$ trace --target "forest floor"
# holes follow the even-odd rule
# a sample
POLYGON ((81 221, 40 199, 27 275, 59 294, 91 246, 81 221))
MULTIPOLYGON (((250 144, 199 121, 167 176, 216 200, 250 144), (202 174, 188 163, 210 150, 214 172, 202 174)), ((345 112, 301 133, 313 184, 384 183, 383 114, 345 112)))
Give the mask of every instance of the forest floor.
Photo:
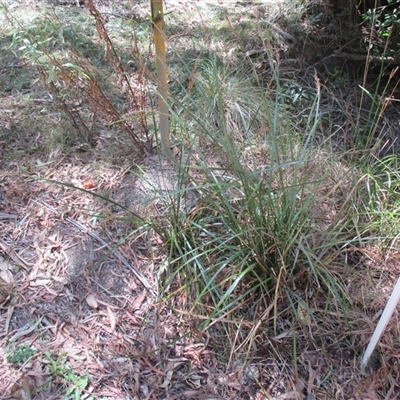
MULTIPOLYGON (((0 358, 0 399, 200 399, 204 400, 225 399, 344 399, 367 400, 400 398, 400 366, 397 362, 400 352, 398 316, 393 317, 379 351, 366 373, 359 371, 360 355, 367 344, 400 270, 400 253, 393 250, 384 254, 372 246, 348 250, 348 263, 354 266, 354 281, 347 287, 362 286, 354 300, 351 327, 346 327, 343 316, 331 315, 327 319, 323 309, 314 310, 313 319, 303 319, 303 329, 315 335, 313 342, 299 342, 296 361, 287 345, 292 337, 291 321, 281 321, 280 332, 256 348, 243 347, 216 326, 223 318, 213 322, 206 330, 198 329, 204 317, 192 313, 186 297, 172 293, 167 301, 160 301, 158 281, 166 253, 162 238, 153 229, 138 228, 138 219, 163 217, 164 204, 158 199, 176 187, 177 173, 168 161, 161 161, 152 145, 145 157, 136 155, 127 137, 118 137, 104 121, 91 116, 97 133, 95 146, 86 147, 68 137, 75 128, 65 120, 52 95, 36 70, 12 48, 18 29, 11 33, 4 12, 2 18, 0 69, 0 358), (221 354, 223 343, 238 350, 221 354), (364 296, 371 298, 367 311, 363 306, 364 296), (366 271, 376 281, 365 282, 366 271)), ((213 43, 213 27, 230 20, 246 25, 245 14, 269 13, 281 15, 280 2, 225 1, 168 1, 166 5, 166 16, 172 15, 170 45, 186 39, 186 52, 193 51, 192 36, 201 35, 213 43)), ((299 45, 297 32, 290 32, 291 25, 276 24, 272 31, 275 46, 285 55, 283 77, 296 75, 297 82, 313 85, 316 72, 321 79, 342 80, 329 43, 335 40, 337 19, 319 24, 314 16, 315 26, 309 26, 310 38, 314 33, 320 39, 299 45)), ((21 1, 2 2, 25 28, 46 9, 78 19, 88 11, 73 1, 21 1)), ((118 26, 125 18, 133 18, 139 24, 148 24, 148 1, 114 5, 100 1, 96 3, 110 25, 118 26)), ((347 113, 344 117, 335 104, 331 123, 342 127, 335 142, 336 150, 350 147, 355 139, 347 135, 356 84, 354 79, 352 87, 346 86, 334 96, 342 100, 347 113)), ((221 321, 233 325, 233 330, 247 329, 250 338, 254 327, 268 320, 270 305, 251 321, 221 321)), ((266 62, 257 54, 259 42, 255 41, 244 52, 257 59, 254 63, 262 78, 266 62)), ((307 103, 307 94, 287 85, 288 102, 296 106, 299 95, 307 103)), ((396 133, 386 136, 386 146, 380 146, 378 157, 397 147, 396 133)), ((387 113, 399 117, 398 105, 391 104, 387 113)), ((348 77, 362 66, 353 66, 342 73, 348 77)), ((228 57, 237 49, 226 47, 224 56, 228 57)), ((328 108, 333 106, 327 97, 321 103, 328 108)), ((345 36, 337 48, 343 52, 345 36)), ((304 28, 310 20, 303 19, 304 28)))

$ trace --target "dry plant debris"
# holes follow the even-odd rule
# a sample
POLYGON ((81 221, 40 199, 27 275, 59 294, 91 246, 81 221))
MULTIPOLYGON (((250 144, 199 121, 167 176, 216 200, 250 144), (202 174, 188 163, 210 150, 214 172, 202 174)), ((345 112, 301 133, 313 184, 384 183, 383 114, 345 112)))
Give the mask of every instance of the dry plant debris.
MULTIPOLYGON (((53 398, 62 384, 58 379, 43 384, 50 375, 44 354, 48 352, 66 360, 76 374, 90 376, 90 385, 83 391, 100 397, 123 398, 144 398, 153 394, 158 398, 179 398, 185 394, 190 397, 202 390, 207 377, 207 373, 191 371, 191 361, 201 362, 203 348, 191 343, 192 339, 184 335, 174 344, 180 333, 169 315, 154 317, 158 310, 155 303, 152 263, 147 257, 147 243, 142 237, 133 238, 116 250, 111 247, 115 242, 100 241, 100 235, 90 233, 102 228, 91 227, 83 230, 85 214, 77 210, 83 206, 88 209, 94 201, 91 197, 69 192, 63 187, 41 182, 28 182, 18 177, 19 187, 14 186, 15 176, 3 174, 1 189, 6 195, 1 199, 3 212, 0 223, 2 231, 0 275, 1 283, 2 356, 5 360, 1 367, 2 378, 1 389, 15 398, 25 398, 23 392, 41 391, 37 398, 53 398), (5 348, 28 345, 36 351, 20 368, 14 369, 7 360, 5 348), (30 193, 23 200, 23 193, 30 193)), ((63 165, 62 172, 72 177, 77 166, 63 165)), ((88 171, 80 176, 80 183, 92 180, 88 171)))
MULTIPOLYGON (((127 232, 135 228, 135 219, 120 221, 115 216, 127 217, 123 212, 90 195, 89 191, 113 195, 134 211, 140 196, 135 191, 135 178, 127 171, 132 165, 118 169, 96 164, 105 154, 105 137, 101 137, 95 149, 73 155, 56 150, 46 158, 23 150, 41 144, 35 131, 41 126, 41 119, 32 127, 32 120, 23 120, 26 114, 40 116, 41 109, 51 113, 45 124, 55 127, 60 119, 45 101, 47 93, 36 95, 36 105, 23 103, 15 95, 1 96, 0 127, 6 134, 1 136, 0 159, 0 371, 0 398, 29 399, 62 399, 66 391, 84 398, 135 399, 271 399, 344 399, 367 400, 399 398, 399 330, 396 318, 392 319, 367 376, 362 376, 358 370, 359 354, 367 343, 399 271, 400 253, 392 252, 384 256, 374 248, 346 249, 348 263, 355 268, 351 278, 332 260, 332 271, 346 282, 354 310, 346 317, 332 313, 322 301, 321 293, 300 289, 298 295, 309 303, 298 308, 299 320, 293 321, 283 313, 275 329, 271 329, 271 304, 265 304, 254 311, 253 321, 223 321, 231 327, 228 336, 215 320, 206 332, 197 330, 201 317, 184 311, 188 299, 176 295, 171 304, 158 304, 156 300, 157 286, 155 271, 163 260, 162 253, 154 257, 153 250, 162 248, 161 239, 153 232, 139 232, 118 244, 127 232), (70 183, 88 192, 75 191, 44 179, 70 183), (296 369, 291 344, 295 335, 299 349, 296 369), (24 155, 16 161, 5 162, 6 151, 24 155), (233 345, 231 353, 221 357, 226 341, 233 345), (96 213, 103 213, 102 218, 96 218, 96 213)), ((329 196, 315 211, 326 226, 334 219, 336 196, 329 196)), ((282 60, 282 77, 300 75, 304 70, 291 66, 292 60, 282 60)), ((354 110, 355 92, 350 88, 341 101, 350 116, 354 110)), ((170 1, 170 10, 177 13, 182 4, 189 11, 196 11, 196 2, 170 1)), ((347 127, 339 112, 333 122, 343 128, 343 141, 352 142, 353 138, 345 136, 347 127)), ((298 77, 306 89, 313 88, 314 73, 298 77)), ((262 75, 268 73, 265 58, 260 56, 254 63, 262 75)), ((136 2, 131 10, 145 19, 145 2, 136 2)), ((236 11, 253 9, 250 2, 236 2, 236 11)), ((324 39, 331 40, 336 34, 336 26, 329 25, 324 39)), ((170 41, 187 40, 185 32, 178 32, 170 41)), ((259 164, 266 164, 268 157, 260 148, 259 164)), ((100 11, 110 12, 108 2, 99 2, 100 11)), ((313 172, 323 167, 319 159, 313 164, 313 172)), ((334 182, 321 189, 330 195, 334 182)), ((325 97, 322 104, 328 109, 333 107, 325 97)), ((290 44, 282 43, 286 52, 293 50, 290 44)), ((265 11, 258 8, 254 13, 263 16, 265 11)), ((218 11, 220 5, 213 2, 213 10, 218 11)), ((150 175, 155 163, 150 160, 150 175)), ((306 53, 303 62, 313 55, 306 53)))
MULTIPOLYGON (((12 395, 17 399, 39 391, 35 398, 56 398, 66 381, 50 374, 47 353, 67 363, 78 376, 87 376, 91 379, 82 392, 96 397, 111 398, 219 399, 238 398, 261 399, 271 397, 277 399, 296 398, 299 388, 290 377, 293 366, 286 344, 296 334, 302 351, 299 360, 301 389, 327 399, 327 381, 331 380, 343 398, 366 399, 379 399, 382 390, 395 396, 398 390, 397 343, 392 340, 399 335, 396 320, 392 321, 380 347, 381 358, 387 363, 365 377, 359 375, 354 347, 360 350, 365 346, 377 320, 376 312, 382 309, 390 292, 390 286, 366 287, 364 269, 367 265, 371 275, 382 278, 383 273, 394 282, 400 254, 392 253, 385 260, 373 249, 349 251, 349 262, 354 263, 356 274, 349 283, 348 290, 366 313, 356 311, 348 316, 352 330, 348 330, 342 315, 323 316, 325 306, 311 310, 298 310, 304 314, 293 333, 293 325, 282 316, 275 336, 271 337, 271 348, 283 346, 278 358, 271 357, 268 344, 254 337, 257 352, 248 360, 242 350, 253 329, 257 330, 269 317, 270 307, 255 313, 254 323, 242 326, 242 338, 237 342, 238 353, 233 356, 231 367, 226 371, 221 364, 213 338, 222 334, 219 329, 207 331, 205 336, 195 329, 196 317, 155 303, 154 261, 148 255, 149 239, 154 249, 160 245, 158 236, 136 235, 114 250, 113 232, 117 232, 115 221, 106 219, 94 226, 88 210, 100 210, 102 206, 89 195, 32 178, 4 167, 0 187, 2 212, 0 221, 2 236, 0 241, 1 317, 0 349, 3 362, 0 367, 2 398, 12 395), (7 349, 22 346, 34 349, 34 353, 18 367, 7 361, 7 349), (318 347, 320 335, 324 335, 328 347, 323 350, 318 347), (361 337, 365 339, 362 343, 351 343, 361 337), (288 359, 281 358, 288 351, 288 359)), ((63 176, 75 177, 81 186, 90 180, 98 190, 109 186, 120 193, 124 176, 111 169, 101 171, 102 181, 93 180, 93 171, 77 160, 70 159, 51 171, 52 179, 61 180, 63 176)), ((118 229, 126 231, 130 227, 122 224, 118 229)), ((125 191, 133 190, 125 185, 125 191)))

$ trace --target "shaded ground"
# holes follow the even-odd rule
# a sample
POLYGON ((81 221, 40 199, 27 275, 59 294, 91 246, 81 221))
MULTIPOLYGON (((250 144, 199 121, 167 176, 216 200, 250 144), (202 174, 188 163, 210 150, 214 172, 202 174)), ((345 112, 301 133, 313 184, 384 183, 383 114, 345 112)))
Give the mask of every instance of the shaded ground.
MULTIPOLYGON (((365 347, 398 272, 399 254, 393 253, 384 258, 374 249, 348 249, 348 263, 354 265, 354 276, 343 276, 354 303, 354 311, 350 316, 330 315, 326 304, 321 304, 297 324, 282 314, 277 327, 271 324, 272 307, 267 303, 263 309, 253 310, 253 320, 241 322, 224 321, 241 334, 227 338, 217 321, 205 332, 198 329, 202 319, 190 313, 187 299, 176 296, 167 304, 157 304, 158 285, 157 278, 165 257, 162 240, 153 230, 138 227, 138 216, 159 215, 161 221, 169 202, 165 199, 166 191, 174 189, 176 177, 173 168, 165 165, 161 174, 157 169, 157 154, 132 158, 128 149, 114 149, 108 139, 106 125, 95 149, 74 147, 70 153, 57 150, 48 155, 44 124, 56 130, 60 119, 45 93, 23 78, 25 71, 2 95, 0 187, 0 263, 1 273, 0 302, 0 398, 35 399, 65 398, 66 393, 77 398, 142 399, 333 399, 400 399, 398 356, 400 348, 398 327, 394 317, 379 352, 366 375, 358 371, 359 357, 365 347), (253 332, 264 323, 263 336, 254 340, 254 349, 246 347, 253 332), (16 350, 21 344, 36 350, 28 358, 16 350), (90 192, 109 197, 127 209, 92 196, 90 192), (292 336, 297 338, 299 358, 293 361, 292 336), (78 191, 49 180, 69 183, 86 191, 78 191), (31 99, 21 99, 16 91, 33 93, 31 99), (145 182, 155 182, 150 189, 136 175, 146 175, 145 182), (366 269, 379 286, 365 280, 366 269), (20 354, 21 360, 10 361, 10 354, 20 354), (227 340, 235 351, 225 354, 227 340), (158 187, 161 175, 165 185, 158 187)), ((264 59, 252 53, 261 76, 268 73, 264 59)), ((22 68, 21 61, 10 56, 2 62, 9 67, 22 68)), ((288 99, 292 102, 301 84, 293 88, 288 85, 288 99)), ((194 198, 187 201, 189 211, 197 202, 194 198)), ((337 142, 354 140, 344 134, 337 142)), ((242 5, 247 11, 248 3, 237 3, 238 13, 242 5)), ((116 147, 127 142, 115 137, 116 147)), ((308 88, 311 74, 306 76, 304 86, 308 88)), ((142 19, 143 7, 134 9, 142 19)), ((319 295, 303 291, 305 298, 319 295)), ((278 35, 291 52, 294 48, 278 35)), ((214 4, 212 10, 217 11, 221 5, 214 4)), ((329 123, 343 125, 341 120, 329 123)), ((307 97, 302 96, 307 110, 307 97)), ((5 81, 12 78, 2 75, 5 81)))
MULTIPOLYGON (((292 367, 291 350, 285 343, 292 337, 292 322, 281 317, 276 335, 271 331, 271 346, 282 348, 278 358, 272 356, 268 343, 258 343, 257 351, 246 360, 246 351, 232 355, 229 368, 222 365, 218 352, 224 333, 217 326, 202 334, 196 331, 196 316, 179 312, 181 299, 176 299, 174 308, 156 304, 158 263, 164 259, 158 251, 162 241, 153 233, 135 229, 133 218, 121 223, 112 218, 97 221, 89 213, 104 210, 105 205, 92 197, 58 185, 32 180, 32 176, 3 170, 1 184, 1 253, 4 257, 0 267, 11 274, 1 286, 2 357, 4 361, 0 369, 3 398, 24 398, 38 391, 37 399, 64 398, 66 385, 77 392, 80 386, 74 381, 65 381, 66 370, 61 369, 59 378, 49 371, 49 361, 44 355, 50 353, 61 363, 65 362, 77 375, 90 377, 90 384, 81 391, 101 398, 122 399, 166 398, 223 399, 266 398, 259 385, 274 399, 296 399, 298 390, 291 382, 292 367), (35 348, 37 352, 19 367, 6 361, 6 353, 21 343, 35 348), (118 240, 126 237, 128 231, 132 233, 115 249, 118 240), (150 253, 159 254, 158 258, 151 257, 150 253)), ((365 314, 355 310, 349 317, 353 328, 348 330, 342 315, 323 316, 324 308, 313 310, 313 320, 305 319, 296 334, 302 351, 299 360, 301 385, 319 399, 329 399, 328 393, 336 393, 337 398, 349 398, 349 393, 356 393, 355 399, 374 399, 375 393, 385 389, 395 399, 398 393, 399 371, 396 361, 398 345, 398 327, 394 322, 385 337, 387 349, 382 355, 388 363, 384 366, 377 360, 372 373, 363 377, 357 372, 359 357, 368 337, 363 331, 371 332, 377 320, 376 310, 380 310, 390 292, 390 286, 375 289, 357 288, 357 277, 348 288, 354 299, 375 298, 365 314), (315 339, 308 343, 308 332, 315 339), (324 326, 320 333, 319 317, 324 326), (321 348, 321 332, 325 335, 321 348)), ((101 180, 93 177, 94 172, 87 164, 71 158, 60 164, 51 173, 53 180, 75 175, 81 186, 93 185, 92 191, 113 187, 118 196, 131 196, 135 188, 123 172, 110 168, 101 170, 101 180), (59 176, 55 170, 64 171, 59 176)), ((380 261, 373 250, 359 258, 355 270, 360 275, 370 263, 370 273, 378 277, 396 272, 399 255, 392 254, 391 259, 380 261)), ((265 320, 271 308, 255 313, 254 323, 243 322, 242 330, 249 332, 265 320)))

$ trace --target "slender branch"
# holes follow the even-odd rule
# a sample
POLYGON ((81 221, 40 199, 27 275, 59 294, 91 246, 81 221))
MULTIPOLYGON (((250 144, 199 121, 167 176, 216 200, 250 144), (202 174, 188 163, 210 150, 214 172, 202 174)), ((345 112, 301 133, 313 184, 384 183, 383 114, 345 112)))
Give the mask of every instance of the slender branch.
POLYGON ((389 65, 396 65, 400 64, 400 59, 392 57, 376 56, 367 55, 361 54, 354 54, 339 52, 335 52, 334 57, 341 59, 345 59, 351 61, 357 61, 364 62, 368 61, 373 64, 379 64, 383 63, 389 65))

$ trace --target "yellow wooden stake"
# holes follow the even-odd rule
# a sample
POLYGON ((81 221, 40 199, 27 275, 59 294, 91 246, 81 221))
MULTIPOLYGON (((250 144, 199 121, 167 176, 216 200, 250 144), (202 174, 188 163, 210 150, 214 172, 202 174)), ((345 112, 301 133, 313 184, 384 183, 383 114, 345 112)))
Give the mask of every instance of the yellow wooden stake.
POLYGON ((169 129, 169 112, 167 102, 168 98, 167 81, 166 52, 166 41, 164 27, 163 5, 162 0, 151 0, 151 13, 153 28, 153 34, 155 46, 157 79, 158 83, 158 98, 159 120, 159 128, 162 152, 167 156, 171 157, 169 129))

